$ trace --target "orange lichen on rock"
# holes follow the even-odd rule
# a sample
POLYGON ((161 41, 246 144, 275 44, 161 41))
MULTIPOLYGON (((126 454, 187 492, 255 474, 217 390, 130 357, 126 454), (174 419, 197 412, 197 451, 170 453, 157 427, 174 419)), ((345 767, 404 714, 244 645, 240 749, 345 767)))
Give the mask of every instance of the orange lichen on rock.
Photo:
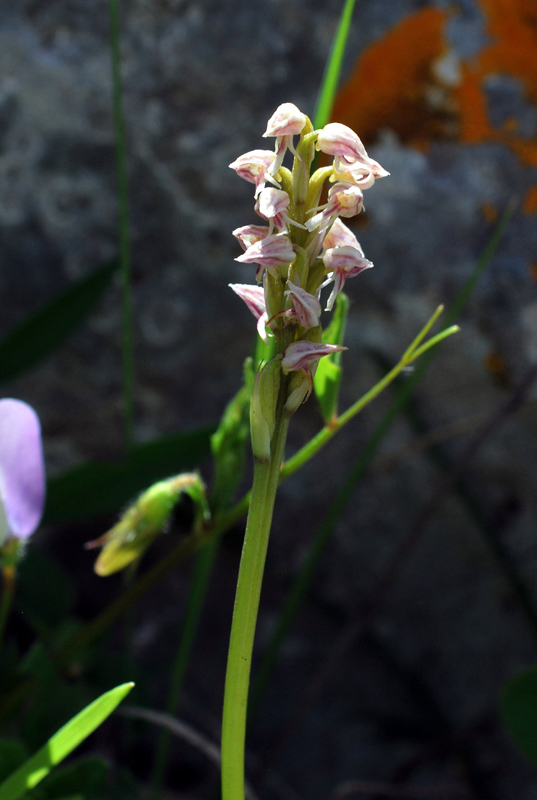
POLYGON ((479 0, 487 20, 487 32, 491 38, 491 43, 483 48, 475 59, 463 65, 461 85, 454 92, 460 117, 462 141, 471 144, 488 141, 495 141, 510 147, 524 163, 537 167, 537 139, 533 137, 524 137, 519 134, 518 127, 513 121, 499 129, 493 126, 488 116, 483 84, 487 77, 500 74, 517 78, 524 88, 527 101, 537 103, 537 0, 479 0))
POLYGON ((424 150, 435 139, 457 139, 466 144, 497 142, 511 148, 522 162, 537 167, 537 136, 521 136, 517 118, 509 118, 498 128, 494 127, 490 119, 484 86, 486 79, 496 75, 507 75, 520 81, 528 102, 537 104, 537 0, 474 0, 481 6, 486 22, 486 33, 491 38, 476 57, 457 64, 456 73, 446 82, 438 68, 444 57, 450 53, 445 34, 449 13, 431 6, 408 15, 380 40, 368 46, 360 57, 350 77, 339 93, 334 107, 333 118, 358 131, 366 143, 370 143, 382 128, 392 129, 403 142, 424 150))
POLYGON ((488 223, 495 223, 498 219, 498 210, 493 204, 489 203, 484 203, 481 208, 481 211, 484 218, 488 223))
POLYGON ((537 185, 534 185, 527 190, 524 200, 523 205, 523 209, 525 213, 529 214, 533 214, 537 213, 537 185))
POLYGON ((444 31, 447 14, 438 8, 426 8, 406 17, 379 41, 370 45, 359 59, 352 74, 337 96, 333 112, 333 118, 360 132, 360 136, 366 143, 372 140, 380 129, 389 128, 396 131, 401 139, 418 147, 425 147, 431 139, 441 134, 446 118, 445 109, 433 108, 428 95, 437 82, 433 74, 433 63, 448 51, 444 31))

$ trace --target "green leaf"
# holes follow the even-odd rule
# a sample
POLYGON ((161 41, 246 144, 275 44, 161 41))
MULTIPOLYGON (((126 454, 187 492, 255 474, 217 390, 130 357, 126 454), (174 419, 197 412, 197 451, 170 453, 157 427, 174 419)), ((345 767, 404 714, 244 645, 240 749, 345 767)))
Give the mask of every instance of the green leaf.
POLYGON ((342 63, 351 23, 355 0, 346 0, 342 12, 339 24, 325 70, 318 98, 313 124, 316 129, 324 126, 330 119, 333 105, 338 86, 342 63))
POLYGON ((332 362, 329 356, 320 360, 314 379, 314 390, 319 402, 323 418, 326 423, 330 422, 337 413, 337 403, 342 374, 342 368, 332 362))
POLYGON ((0 786, 0 800, 16 800, 29 789, 33 788, 51 771, 52 767, 58 764, 95 730, 114 710, 117 706, 131 690, 134 684, 126 683, 104 694, 84 709, 53 735, 43 747, 4 782, 0 786))
POLYGON ((82 759, 73 764, 56 769, 42 782, 40 789, 47 798, 63 800, 68 797, 73 797, 80 793, 81 798, 90 795, 100 796, 106 789, 107 779, 110 768, 109 764, 100 757, 91 756, 82 759))
POLYGON ((22 612, 27 620, 41 636, 46 638, 55 629, 63 623, 68 616, 73 606, 75 595, 74 585, 70 575, 54 560, 45 554, 34 549, 29 549, 25 556, 20 562, 17 574, 17 585, 16 602, 18 610, 22 612))
POLYGON ((47 487, 47 499, 44 517, 45 524, 55 524, 84 519, 99 514, 116 512, 152 483, 176 473, 194 468, 210 454, 210 437, 214 429, 203 428, 186 433, 177 434, 155 441, 134 446, 128 458, 121 462, 103 462, 91 461, 51 479, 47 487))
POLYGON ((500 699, 500 710, 503 721, 513 740, 519 748, 533 763, 537 765, 537 667, 532 667, 520 673, 510 680, 503 688, 500 699))
MULTIPOLYGON (((337 406, 342 375, 341 362, 341 351, 320 359, 314 378, 314 390, 318 399, 324 421, 329 423, 337 414, 337 406)), ((337 297, 336 305, 331 322, 323 333, 323 343, 342 345, 344 340, 345 331, 349 305, 349 299, 344 293, 340 292, 337 297)))
MULTIPOLYGON (((211 446, 214 463, 214 480, 211 498, 213 509, 223 509, 229 505, 242 479, 246 460, 246 447, 249 436, 249 411, 251 392, 247 375, 245 375, 245 384, 228 404, 221 419, 219 426, 211 438, 211 446)), ((249 369, 251 369, 251 360, 249 359, 249 369)))
POLYGON ((3 780, 15 770, 19 767, 22 762, 27 758, 27 751, 23 744, 17 741, 5 739, 0 739, 0 780, 3 780))
POLYGON ((7 333, 0 341, 0 382, 11 380, 55 351, 71 334, 75 332, 94 309, 108 287, 117 268, 117 261, 104 266, 74 283, 39 308, 26 319, 7 333))

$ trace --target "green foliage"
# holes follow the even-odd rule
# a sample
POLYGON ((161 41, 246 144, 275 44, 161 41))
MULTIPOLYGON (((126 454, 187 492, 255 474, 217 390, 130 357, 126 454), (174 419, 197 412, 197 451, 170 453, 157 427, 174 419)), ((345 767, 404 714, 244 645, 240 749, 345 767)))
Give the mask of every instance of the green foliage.
POLYGON ((313 122, 315 128, 320 128, 330 121, 332 109, 338 86, 340 74, 354 8, 355 0, 345 0, 339 24, 325 70, 319 94, 313 122))
POLYGON ((47 487, 47 498, 44 520, 49 525, 84 519, 99 514, 115 512, 131 500, 152 482, 176 473, 196 467, 209 455, 212 429, 205 428, 173 435, 156 441, 135 446, 127 459, 121 462, 88 462, 50 480, 47 487))
MULTIPOLYGON (((337 414, 338 400, 342 376, 341 359, 342 353, 339 351, 320 359, 314 378, 314 390, 319 403, 324 421, 329 423, 337 414)), ((349 304, 349 298, 341 291, 337 297, 335 309, 329 326, 323 332, 322 342, 331 344, 343 345, 349 304)))
POLYGON ((73 608, 75 597, 75 587, 69 574, 60 567, 58 563, 45 554, 34 549, 30 549, 26 556, 22 560, 18 571, 17 594, 17 608, 23 614, 25 619, 43 639, 49 640, 56 629, 65 623, 73 608))
POLYGON ((533 763, 537 765, 537 667, 533 667, 523 671, 510 680, 502 689, 500 700, 500 708, 502 719, 514 742, 519 748, 533 763))
POLYGON ((244 384, 227 406, 217 429, 211 438, 211 447, 214 463, 214 474, 213 487, 211 495, 212 504, 215 509, 225 508, 230 504, 243 476, 246 456, 246 449, 249 437, 249 410, 253 379, 252 360, 248 359, 245 364, 244 371, 244 384))
POLYGON ((16 800, 46 777, 54 766, 58 764, 95 730, 114 710, 117 706, 132 689, 134 684, 128 683, 117 687, 104 694, 81 711, 52 736, 48 740, 46 744, 24 763, 0 785, 0 800, 16 800))
POLYGON ((63 342, 78 329, 95 308, 110 285, 113 276, 118 266, 115 261, 100 268, 88 276, 76 281, 28 317, 4 336, 0 341, 0 382, 11 380, 30 368, 35 366, 46 357, 52 355, 63 342))

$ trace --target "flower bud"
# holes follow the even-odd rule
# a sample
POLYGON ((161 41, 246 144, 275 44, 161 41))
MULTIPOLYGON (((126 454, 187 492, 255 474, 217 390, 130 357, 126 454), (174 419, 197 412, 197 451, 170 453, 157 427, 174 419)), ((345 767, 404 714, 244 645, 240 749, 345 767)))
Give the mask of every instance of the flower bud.
POLYGON ((142 493, 134 505, 127 509, 116 525, 99 539, 87 544, 86 548, 91 549, 100 545, 104 545, 93 570, 100 576, 107 576, 124 568, 141 556, 164 527, 183 491, 188 492, 196 501, 204 491, 200 476, 195 473, 185 473, 169 479, 158 482, 142 493))
POLYGON ((279 359, 273 358, 258 370, 254 383, 250 409, 250 421, 253 456, 260 461, 269 461, 271 441, 275 425, 275 414, 280 384, 281 368, 279 359))

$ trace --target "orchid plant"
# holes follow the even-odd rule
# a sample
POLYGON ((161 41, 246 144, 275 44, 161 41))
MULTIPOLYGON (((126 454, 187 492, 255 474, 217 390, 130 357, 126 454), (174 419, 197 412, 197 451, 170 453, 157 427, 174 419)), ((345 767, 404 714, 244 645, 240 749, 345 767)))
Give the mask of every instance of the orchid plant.
MULTIPOLYGON (((250 668, 262 579, 277 487, 281 478, 286 437, 290 418, 312 393, 313 381, 320 359, 347 349, 341 343, 324 342, 321 320, 321 294, 324 287, 332 286, 324 310, 331 311, 346 281, 372 266, 352 231, 341 220, 354 217, 363 210, 363 192, 389 173, 367 153, 358 135, 345 125, 333 122, 316 131, 309 118, 292 103, 283 103, 272 115, 263 136, 275 139, 275 150, 254 150, 237 158, 230 166, 242 178, 254 184, 255 211, 267 224, 243 226, 232 232, 245 252, 236 259, 239 263, 256 265, 256 285, 234 284, 230 286, 256 317, 258 334, 271 348, 272 356, 259 366, 253 386, 250 410, 250 426, 254 465, 254 476, 236 592, 226 676, 222 733, 222 800, 244 800, 244 749, 250 668), (332 163, 312 171, 316 150, 332 158, 332 163), (293 156, 292 170, 283 165, 288 150, 293 156), (328 188, 326 202, 322 202, 324 188, 328 188)), ((408 363, 457 328, 449 328, 421 344, 439 314, 440 308, 407 350, 398 366, 387 376, 389 380, 408 363)), ((333 421, 334 429, 355 414, 387 384, 385 380, 340 418, 333 421)))

